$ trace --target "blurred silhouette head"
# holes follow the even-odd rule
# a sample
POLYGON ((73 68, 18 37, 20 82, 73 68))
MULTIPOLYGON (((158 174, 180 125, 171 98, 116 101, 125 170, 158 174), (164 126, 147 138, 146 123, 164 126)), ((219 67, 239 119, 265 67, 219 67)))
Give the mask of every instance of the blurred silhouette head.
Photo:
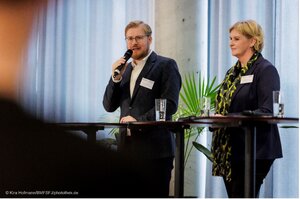
POLYGON ((0 58, 0 97, 12 99, 15 99, 17 96, 22 70, 21 64, 22 56, 26 54, 28 39, 30 35, 32 29, 32 25, 35 17, 39 11, 41 9, 47 4, 47 0, 0 0, 0 58))

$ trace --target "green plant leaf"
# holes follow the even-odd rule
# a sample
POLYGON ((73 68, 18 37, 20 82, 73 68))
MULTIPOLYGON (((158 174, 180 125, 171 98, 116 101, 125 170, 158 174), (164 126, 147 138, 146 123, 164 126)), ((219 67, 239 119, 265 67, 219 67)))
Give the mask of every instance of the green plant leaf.
MULTIPOLYGON (((209 78, 206 80, 202 77, 201 72, 197 72, 193 73, 187 73, 184 77, 183 83, 182 84, 182 88, 180 92, 180 99, 177 112, 173 116, 173 120, 177 120, 182 117, 195 116, 200 116, 201 110, 200 98, 204 97, 210 97, 211 101, 211 110, 214 110, 215 102, 215 98, 220 85, 215 86, 216 78, 215 76, 212 80, 209 78)), ((203 128, 197 127, 199 128, 193 128, 185 130, 185 141, 186 143, 184 157, 185 155, 185 166, 193 148, 193 142, 197 141, 198 138, 202 132, 203 128)))
POLYGON ((210 150, 209 150, 201 144, 194 141, 193 144, 194 147, 201 152, 212 162, 213 162, 213 156, 210 150))
POLYGON ((279 126, 279 128, 300 128, 298 126, 294 126, 284 125, 283 126, 279 126))

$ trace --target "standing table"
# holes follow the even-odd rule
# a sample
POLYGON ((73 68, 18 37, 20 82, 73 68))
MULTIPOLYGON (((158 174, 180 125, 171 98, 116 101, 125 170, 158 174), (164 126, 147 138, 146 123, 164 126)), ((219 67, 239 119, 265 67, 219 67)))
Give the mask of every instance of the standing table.
POLYGON ((133 129, 139 129, 148 128, 156 126, 167 128, 176 134, 176 143, 175 166, 175 179, 174 196, 175 198, 184 197, 184 130, 193 127, 240 127, 244 129, 246 142, 245 145, 245 198, 251 198, 255 197, 255 188, 256 144, 256 126, 263 123, 272 124, 295 123, 299 122, 299 118, 280 118, 269 116, 250 116, 236 115, 238 116, 206 117, 192 117, 182 118, 177 121, 164 121, 132 122, 124 124, 116 123, 106 123, 102 122, 96 123, 57 123, 63 128, 67 130, 80 130, 87 134, 89 142, 96 142, 96 134, 98 130, 103 130, 106 128, 112 128, 121 127, 133 129))

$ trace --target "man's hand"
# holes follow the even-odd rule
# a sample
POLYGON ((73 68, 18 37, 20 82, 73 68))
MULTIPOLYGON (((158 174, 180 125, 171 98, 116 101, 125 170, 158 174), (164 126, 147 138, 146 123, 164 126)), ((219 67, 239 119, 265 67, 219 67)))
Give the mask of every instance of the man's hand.
POLYGON ((113 63, 112 68, 112 77, 114 74, 114 72, 116 68, 122 64, 127 63, 125 65, 122 70, 121 70, 119 75, 118 75, 113 79, 117 80, 121 80, 120 79, 124 72, 128 64, 125 59, 126 58, 122 57, 121 58, 117 60, 117 61, 113 63))
POLYGON ((137 121, 136 119, 131 116, 124 116, 126 117, 122 117, 120 121, 120 123, 134 122, 137 121))

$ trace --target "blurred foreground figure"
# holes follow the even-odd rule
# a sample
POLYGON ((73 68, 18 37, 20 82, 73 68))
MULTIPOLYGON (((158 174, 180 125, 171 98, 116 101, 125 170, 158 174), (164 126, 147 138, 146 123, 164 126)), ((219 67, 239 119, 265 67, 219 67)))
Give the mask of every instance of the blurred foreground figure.
POLYGON ((20 75, 22 74, 21 59, 21 55, 25 54, 33 20, 38 11, 45 8, 47 1, 41 0, 0 0, 0 122, 0 155, 1 159, 0 170, 0 197, 105 197, 145 197, 151 195, 146 188, 151 186, 150 181, 145 175, 139 172, 139 167, 145 167, 135 160, 129 159, 95 145, 91 145, 67 132, 62 131, 57 127, 52 127, 26 113, 17 102, 18 85, 21 85, 20 75), (131 163, 135 163, 135 170, 133 171, 131 163))

